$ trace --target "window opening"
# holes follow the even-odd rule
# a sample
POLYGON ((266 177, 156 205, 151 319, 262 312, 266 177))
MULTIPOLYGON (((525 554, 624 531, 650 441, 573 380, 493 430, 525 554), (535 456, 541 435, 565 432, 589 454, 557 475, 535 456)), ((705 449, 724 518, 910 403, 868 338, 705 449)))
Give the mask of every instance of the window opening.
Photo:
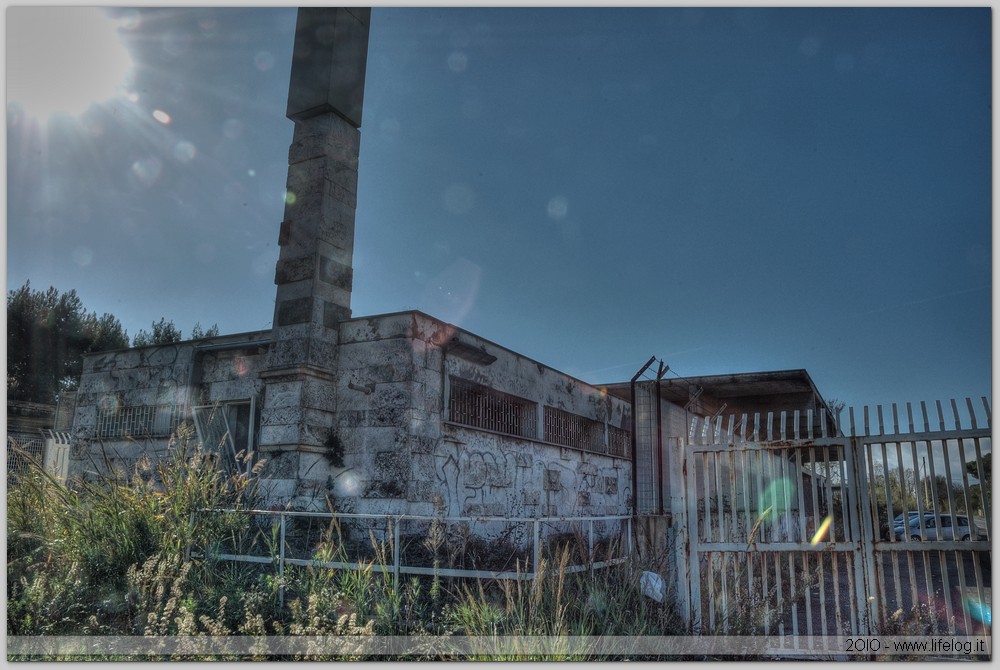
POLYGON ((98 408, 96 434, 102 439, 137 437, 163 437, 172 435, 179 425, 181 418, 180 408, 174 404, 145 405, 118 407, 98 408))
POLYGON ((546 406, 544 410, 544 440, 553 443, 576 448, 604 453, 606 449, 604 441, 604 423, 552 407, 546 406))
POLYGON ((249 401, 222 403, 192 408, 198 438, 205 450, 217 453, 225 470, 232 473, 248 473, 252 466, 252 454, 255 444, 255 426, 256 418, 255 403, 253 399, 249 401))
POLYGON ((455 423, 517 436, 535 439, 537 435, 536 404, 531 401, 462 379, 451 377, 448 411, 448 420, 455 423))
POLYGON ((608 424, 608 431, 609 453, 614 456, 625 457, 630 454, 631 442, 631 430, 621 428, 608 424))

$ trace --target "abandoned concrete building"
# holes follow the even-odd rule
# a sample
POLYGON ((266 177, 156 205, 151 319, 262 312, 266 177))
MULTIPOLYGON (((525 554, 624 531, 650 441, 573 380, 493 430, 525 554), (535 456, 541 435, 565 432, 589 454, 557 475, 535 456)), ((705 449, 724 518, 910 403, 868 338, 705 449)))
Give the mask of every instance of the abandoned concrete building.
POLYGON ((679 485, 680 469, 673 457, 685 440, 691 416, 713 417, 723 411, 802 411, 819 416, 825 402, 804 370, 657 381, 656 399, 647 392, 637 404, 629 381, 601 386, 588 384, 419 310, 357 318, 351 315, 352 265, 358 162, 369 9, 299 9, 287 116, 295 123, 286 188, 298 196, 287 205, 280 225, 273 327, 268 330, 88 355, 79 387, 64 476, 79 477, 111 465, 126 467, 143 455, 162 455, 180 422, 192 422, 206 447, 217 448, 231 469, 246 468, 263 459, 264 496, 274 507, 379 514, 524 517, 669 514, 671 485, 679 485), (632 425, 649 427, 654 415, 665 457, 654 463, 649 439, 638 439, 632 425), (336 40, 316 40, 319 25, 332 26, 336 40), (253 462, 239 457, 252 452, 253 462))

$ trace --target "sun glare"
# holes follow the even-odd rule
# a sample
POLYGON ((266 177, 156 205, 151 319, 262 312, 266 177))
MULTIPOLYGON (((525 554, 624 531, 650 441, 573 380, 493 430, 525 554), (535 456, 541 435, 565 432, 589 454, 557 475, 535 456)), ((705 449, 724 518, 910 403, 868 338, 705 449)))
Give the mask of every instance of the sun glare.
POLYGON ((120 40, 118 33, 120 22, 101 9, 85 7, 20 7, 7 8, 7 102, 19 104, 27 115, 44 120, 58 113, 81 115, 92 103, 100 103, 126 93, 124 88, 133 65, 132 58, 120 40))

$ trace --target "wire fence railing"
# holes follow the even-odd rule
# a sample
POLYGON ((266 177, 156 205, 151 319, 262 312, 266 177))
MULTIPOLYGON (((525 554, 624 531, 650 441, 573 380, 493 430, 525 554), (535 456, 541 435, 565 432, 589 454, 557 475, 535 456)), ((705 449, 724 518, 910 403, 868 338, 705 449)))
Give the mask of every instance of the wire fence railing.
MULTIPOLYGON (((271 566, 283 586, 288 566, 379 572, 391 577, 396 587, 402 575, 503 580, 533 580, 543 572, 546 561, 558 560, 562 552, 569 551, 569 559, 563 571, 567 574, 601 569, 624 562, 631 553, 633 542, 633 517, 626 515, 571 517, 454 517, 262 510, 204 509, 191 513, 191 525, 212 514, 246 518, 247 523, 230 524, 236 531, 191 545, 188 549, 188 558, 271 566)), ((284 605, 284 587, 280 586, 279 599, 284 605)))

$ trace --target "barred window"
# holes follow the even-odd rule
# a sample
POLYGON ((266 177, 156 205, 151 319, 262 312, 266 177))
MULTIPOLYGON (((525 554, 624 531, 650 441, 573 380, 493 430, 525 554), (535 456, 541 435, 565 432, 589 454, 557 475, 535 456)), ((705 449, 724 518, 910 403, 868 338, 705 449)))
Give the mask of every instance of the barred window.
POLYGON ((609 452, 612 456, 628 457, 631 452, 631 431, 608 424, 609 452))
POLYGON ((537 438, 536 404, 531 401, 462 379, 450 377, 450 387, 448 420, 452 422, 492 431, 533 439, 537 438))
POLYGON ((96 432, 99 438, 106 439, 123 438, 166 437, 172 435, 180 424, 182 417, 181 408, 177 405, 143 405, 137 406, 98 408, 96 432))
POLYGON ((604 423, 552 407, 546 406, 544 410, 544 440, 553 443, 580 449, 604 453, 606 449, 604 441, 604 423))

